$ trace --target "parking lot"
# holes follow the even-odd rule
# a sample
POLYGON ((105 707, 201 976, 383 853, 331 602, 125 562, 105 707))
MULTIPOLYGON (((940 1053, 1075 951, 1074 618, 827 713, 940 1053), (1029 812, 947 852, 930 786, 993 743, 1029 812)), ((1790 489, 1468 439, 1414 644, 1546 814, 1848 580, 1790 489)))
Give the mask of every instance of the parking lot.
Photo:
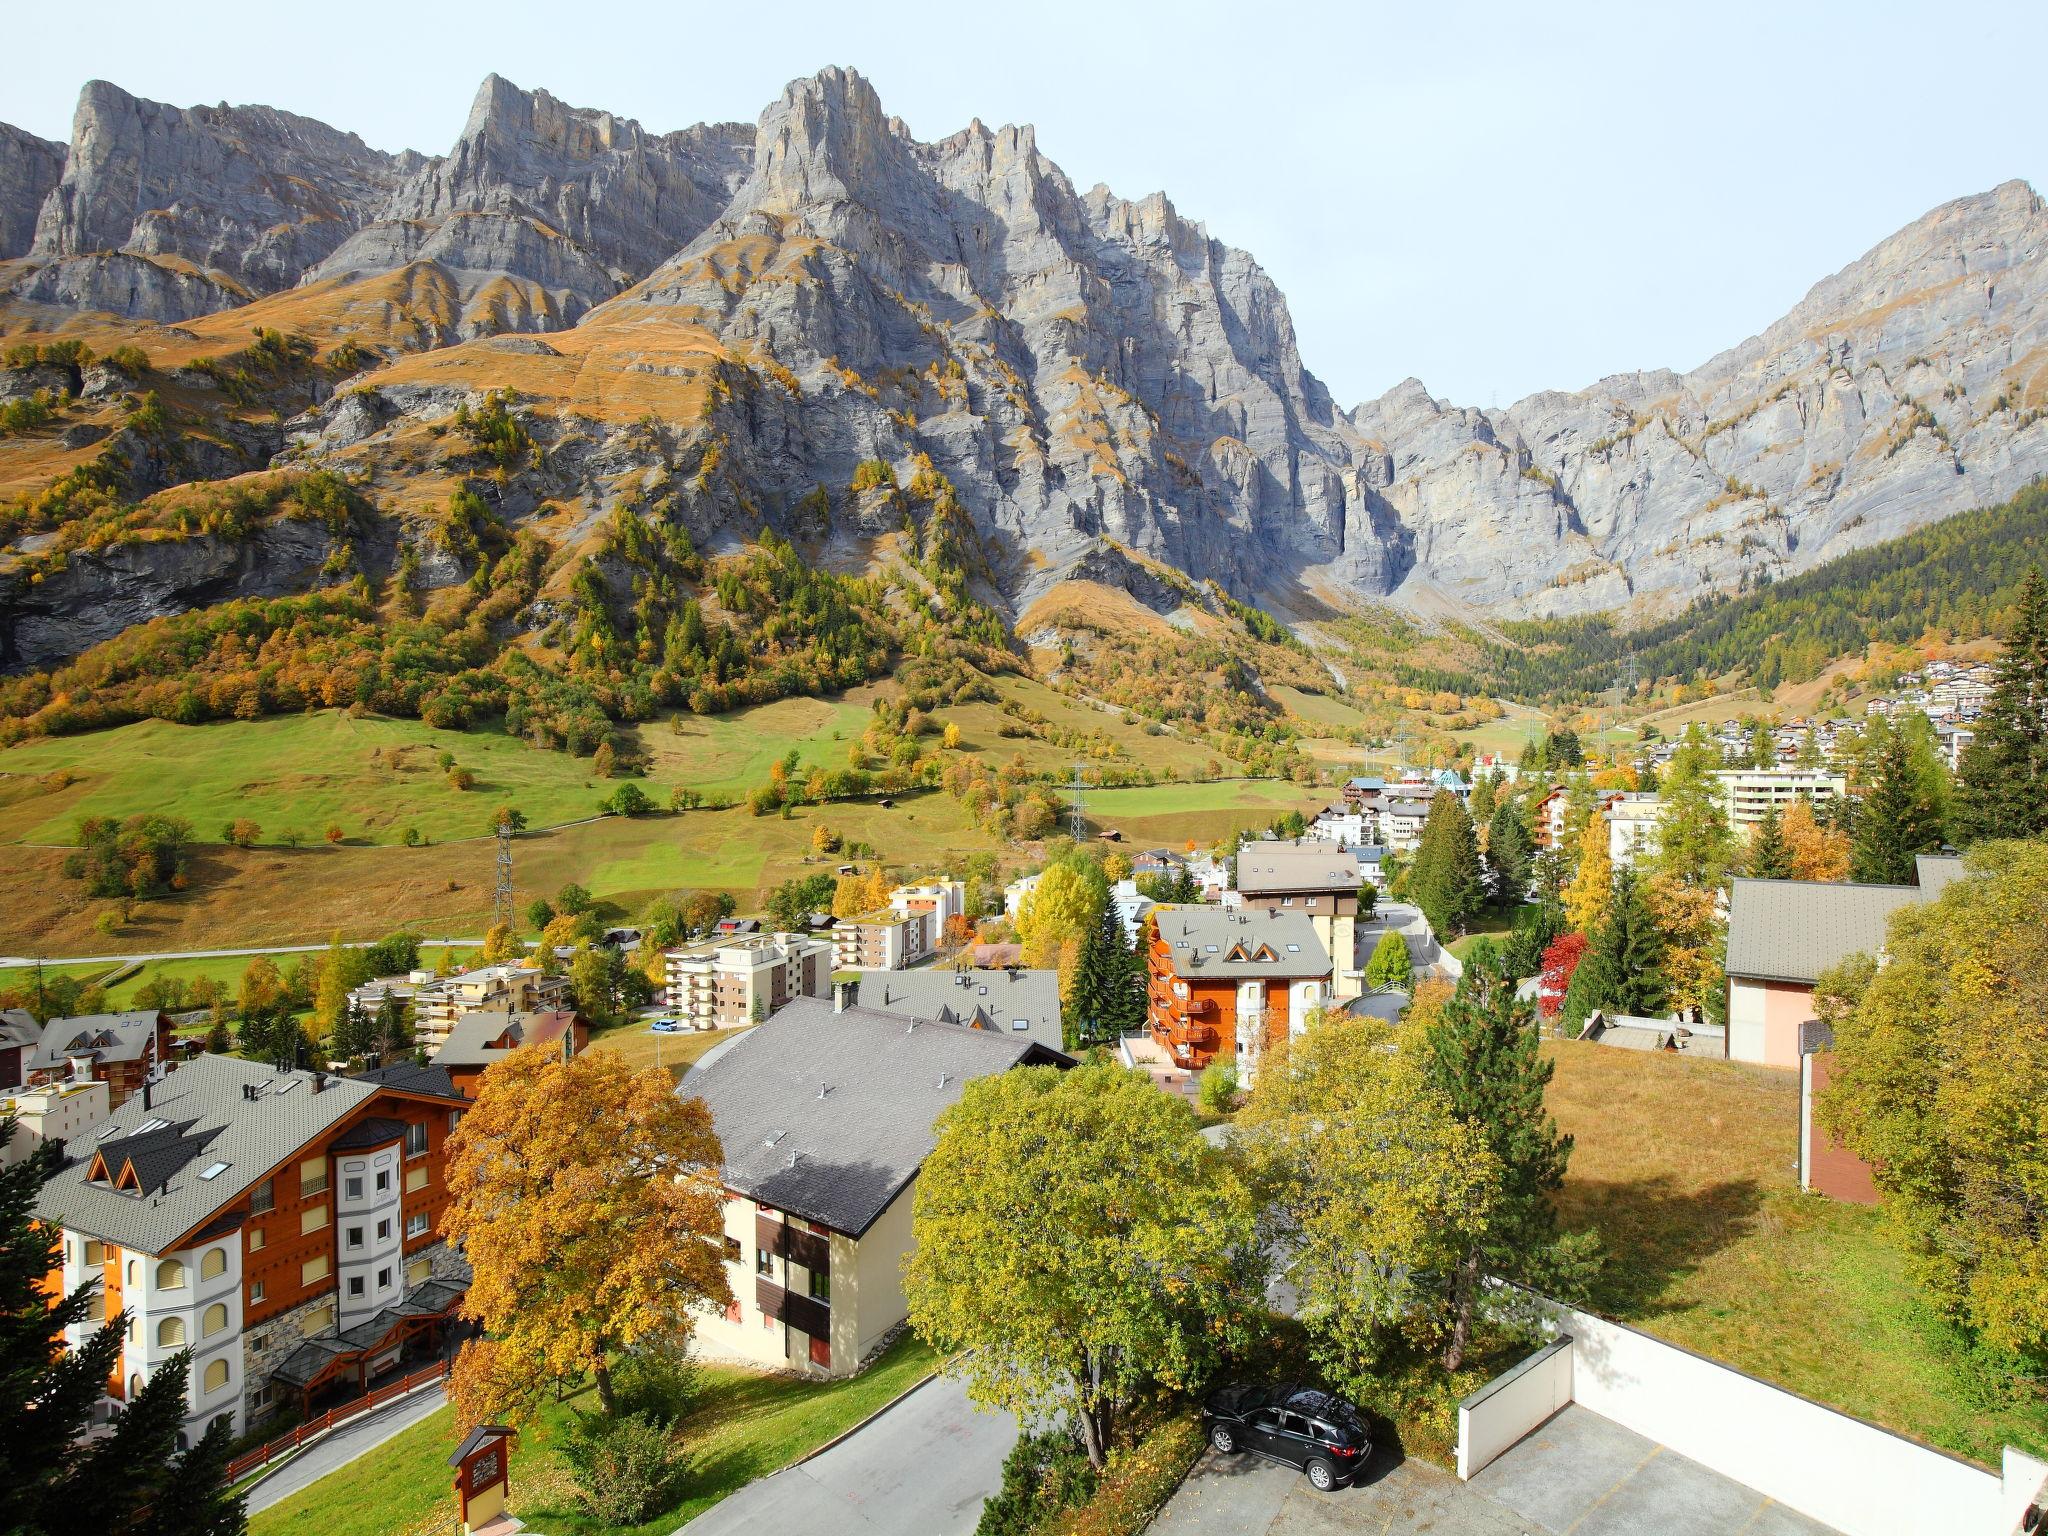
POLYGON ((1829 1536, 1830 1529, 1576 1405, 1569 1406, 1467 1483, 1423 1461, 1377 1450, 1357 1486, 1319 1495, 1299 1471, 1247 1455, 1206 1454, 1151 1527, 1151 1536, 1324 1536, 1368 1532, 1378 1536, 1671 1536, 1829 1536))

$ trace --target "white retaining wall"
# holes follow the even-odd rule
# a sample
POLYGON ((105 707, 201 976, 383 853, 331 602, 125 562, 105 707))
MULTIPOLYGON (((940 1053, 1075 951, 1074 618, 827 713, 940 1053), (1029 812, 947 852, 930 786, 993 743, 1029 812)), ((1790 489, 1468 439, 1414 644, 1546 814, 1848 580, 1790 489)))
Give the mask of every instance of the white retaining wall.
MULTIPOLYGON (((2048 1464, 2007 1447, 2002 1476, 1933 1450, 1642 1333, 1560 1304, 1548 1303, 1561 1343, 1570 1343, 1567 1399, 1850 1536, 1920 1536, 1931 1531, 1963 1536, 2009 1536, 2048 1476, 2048 1464)), ((1489 1414, 1486 1399, 1472 1425, 1471 1471, 1485 1464, 1478 1456, 1520 1412, 1533 1411, 1540 1392, 1510 1384, 1511 1401, 1489 1414)), ((1460 1473, 1467 1476, 1466 1416, 1461 1406, 1460 1473)))
POLYGON ((1457 1474, 1462 1480, 1470 1478, 1573 1400, 1573 1340, 1565 1334, 1460 1402, 1458 1419, 1457 1474))

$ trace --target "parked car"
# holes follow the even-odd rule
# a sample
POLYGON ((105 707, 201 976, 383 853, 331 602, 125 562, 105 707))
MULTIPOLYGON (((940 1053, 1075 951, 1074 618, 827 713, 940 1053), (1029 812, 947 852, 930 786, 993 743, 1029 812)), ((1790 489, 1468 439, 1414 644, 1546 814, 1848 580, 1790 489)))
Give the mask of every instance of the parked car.
POLYGON ((678 1033, 683 1031, 683 1025, 677 1020, 664 1018, 655 1020, 651 1026, 652 1032, 663 1033, 678 1033))
POLYGON ((1296 1384, 1230 1386, 1213 1393, 1205 1405, 1205 1423, 1210 1444, 1221 1453, 1248 1451, 1304 1470, 1315 1489, 1325 1491, 1351 1483, 1370 1457, 1371 1442, 1364 1418, 1352 1404, 1325 1391, 1296 1384))

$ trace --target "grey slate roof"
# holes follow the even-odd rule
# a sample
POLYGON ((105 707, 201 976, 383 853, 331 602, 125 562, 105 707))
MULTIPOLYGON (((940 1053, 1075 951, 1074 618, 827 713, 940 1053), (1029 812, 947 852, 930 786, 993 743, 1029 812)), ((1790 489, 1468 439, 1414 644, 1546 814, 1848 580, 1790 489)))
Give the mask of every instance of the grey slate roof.
POLYGON ((1939 899, 1949 884, 1965 875, 1960 855, 1933 855, 1923 854, 1916 857, 1916 879, 1925 900, 1932 901, 1939 899))
POLYGON ((430 1065, 423 1066, 409 1059, 350 1075, 356 1080, 409 1092, 433 1095, 460 1101, 464 1098, 456 1089, 446 1067, 430 1065))
POLYGON ((724 1147, 724 1183, 739 1193, 855 1237, 862 1235, 912 1180, 935 1144, 935 1120, 959 1099, 968 1081, 1019 1066, 1063 1060, 1027 1038, 919 1021, 856 1006, 835 1014, 825 1000, 799 997, 734 1042, 684 1080, 687 1090, 705 1099, 724 1147))
POLYGON ((1823 972, 1855 953, 1878 954, 1885 941, 1887 922, 1893 912, 1926 899, 1926 893, 1914 886, 1859 885, 1738 878, 1731 885, 1726 970, 1731 977, 1810 984, 1823 972))
POLYGON ((39 1044, 43 1033, 43 1027, 24 1009, 0 1009, 0 1048, 15 1047, 31 1048, 39 1044))
MULTIPOLYGON (((173 1071, 152 1087, 149 1107, 137 1093, 91 1135, 72 1139, 73 1162, 43 1186, 35 1213, 82 1234, 150 1254, 161 1254, 186 1233, 234 1202, 295 1153, 382 1090, 378 1085, 346 1077, 326 1077, 323 1092, 313 1093, 311 1072, 276 1073, 270 1066, 207 1053, 173 1071), (207 1137, 202 1156, 189 1156, 168 1174, 168 1183, 139 1197, 86 1182, 93 1151, 100 1150, 116 1171, 127 1150, 122 1141, 151 1121, 182 1127, 187 1137, 207 1137), (229 1165, 209 1181, 198 1176, 216 1160, 229 1165), (243 1096, 244 1085, 261 1087, 253 1102, 243 1096)), ((160 1139, 151 1135, 136 1145, 147 1148, 160 1139)))
POLYGON ((460 1016, 432 1061, 436 1066, 486 1066, 509 1055, 516 1046, 502 1047, 488 1044, 511 1030, 515 1041, 524 1044, 529 1035, 542 1040, 559 1039, 574 1014, 555 1010, 535 1012, 471 1011, 460 1016))
POLYGON ((1356 893, 1359 881, 1356 859, 1337 842, 1317 839, 1303 839, 1299 841, 1257 841, 1242 845, 1236 858, 1237 889, 1248 897, 1270 893, 1319 892, 1356 893))
POLYGON ((1306 912, 1283 910, 1271 916, 1264 907, 1237 909, 1191 904, 1171 904, 1156 909, 1159 937, 1171 946, 1171 970, 1177 976, 1236 980, 1260 977, 1320 977, 1332 971, 1328 954, 1306 912), (1240 945, 1248 956, 1257 956, 1262 945, 1271 952, 1271 960, 1226 958, 1240 945))
POLYGON ((1032 1040, 1054 1051, 1063 1050, 1062 1017, 1057 971, 1049 969, 980 969, 961 971, 928 969, 909 971, 861 973, 856 1000, 861 1007, 900 1015, 988 1029, 1018 1039, 1032 1040))
POLYGON ((159 1014, 153 1010, 50 1019, 44 1028, 37 1049, 25 1064, 28 1070, 56 1070, 72 1055, 90 1055, 98 1062, 133 1061, 147 1054, 159 1014))

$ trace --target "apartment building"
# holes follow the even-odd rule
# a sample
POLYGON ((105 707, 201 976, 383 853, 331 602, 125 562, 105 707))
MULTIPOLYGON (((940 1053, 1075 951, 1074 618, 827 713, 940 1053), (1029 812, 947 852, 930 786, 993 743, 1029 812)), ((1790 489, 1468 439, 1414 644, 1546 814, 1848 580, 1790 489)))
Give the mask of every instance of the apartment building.
POLYGON ((683 1024, 700 1029, 728 1028, 765 1018, 796 997, 829 998, 834 942, 821 935, 778 933, 748 935, 673 949, 664 953, 665 1005, 683 1024))
POLYGON ((1299 912, 1307 916, 1334 968, 1335 995, 1341 999, 1360 995, 1363 990, 1362 970, 1357 961, 1355 927, 1362 873, 1354 852, 1334 842, 1304 839, 1296 841, 1260 841, 1242 845, 1237 856, 1236 885, 1246 910, 1262 908, 1278 913, 1299 912))
POLYGON ((417 985, 412 996, 416 1039, 431 1048, 444 1043, 463 1014, 479 1011, 536 1013, 558 1009, 569 1004, 569 979, 564 975, 547 975, 535 964, 512 962, 485 966, 444 978, 431 978, 417 985))
POLYGON ((0 1168, 22 1161, 47 1141, 69 1144, 105 1121, 111 1108, 109 1085, 103 1080, 87 1078, 16 1089, 0 1098, 0 1117, 13 1116, 16 1122, 13 1136, 0 1147, 0 1168))
POLYGON ((1242 1081, 1250 1081, 1266 1044, 1285 1035, 1304 1032, 1309 1011, 1332 1000, 1331 962, 1307 912, 1218 908, 1175 904, 1158 908, 1154 942, 1148 951, 1147 1030, 1176 1066, 1194 1072, 1218 1060, 1236 1060, 1242 1081))
POLYGON ((479 1080, 491 1066, 526 1045, 548 1045, 568 1060, 588 1046, 589 1026, 577 1013, 566 1009, 537 1013, 476 1012, 463 1015, 432 1059, 432 1065, 446 1072, 455 1091, 472 1100, 479 1080))
POLYGON ((1846 793, 1846 778, 1823 769, 1779 768, 1762 769, 1745 768, 1716 770, 1714 776, 1720 782, 1723 813, 1732 826, 1750 826, 1762 820, 1767 809, 1774 808, 1781 814, 1802 795, 1817 803, 1838 798, 1846 793))
POLYGON ((1394 852, 1410 853, 1418 845, 1429 814, 1430 805, 1427 799, 1408 797, 1387 799, 1380 807, 1378 815, 1378 834, 1382 844, 1394 852))
POLYGON ((34 1053, 42 1038, 43 1026, 25 1009, 0 1009, 0 1089, 11 1089, 23 1083, 25 1063, 34 1053))
POLYGON ((119 1362, 105 1387, 109 1410, 130 1398, 165 1360, 184 1348, 193 1351, 183 1437, 188 1444, 217 1419, 239 1434, 281 1404, 307 1405, 339 1391, 351 1394, 397 1366, 406 1351, 434 1343, 467 1289, 467 1267, 436 1233, 446 1198, 445 1145, 465 1105, 442 1074, 412 1066, 354 1078, 272 1068, 227 1056, 204 1055, 135 1094, 92 1137, 71 1143, 72 1163, 42 1188, 36 1215, 64 1228, 62 1287, 96 1286, 102 1302, 71 1344, 126 1308, 131 1317, 119 1362))
POLYGON ((148 1076, 173 1060, 172 1031, 168 1018, 161 1012, 144 1010, 48 1020, 34 1051, 25 1056, 21 1081, 30 1086, 92 1078, 108 1084, 112 1108, 118 1108, 140 1089, 148 1076))
POLYGON ((928 913, 882 909, 839 921, 832 931, 835 968, 843 970, 895 970, 904 968, 928 954, 936 944, 928 913))
POLYGON ((1016 1033, 965 1028, 856 1007, 835 1013, 827 1002, 802 997, 740 1039, 687 1082, 709 1107, 724 1151, 726 1273, 735 1301, 699 1322, 695 1338, 704 1354, 825 1377, 852 1376, 908 1315, 901 1279, 903 1261, 913 1248, 911 1215, 919 1170, 935 1144, 935 1122, 972 1080, 1020 1066, 1066 1064, 1068 1059, 1016 1033))
POLYGON ((890 895, 890 910, 905 916, 922 915, 927 919, 928 947, 937 947, 945 942, 949 923, 965 914, 965 882, 943 878, 934 881, 899 887, 890 895))
POLYGON ((1662 800, 1656 793, 1631 791, 1611 794, 1604 812, 1609 834, 1609 850, 1613 868, 1627 868, 1656 857, 1661 845, 1662 800))

